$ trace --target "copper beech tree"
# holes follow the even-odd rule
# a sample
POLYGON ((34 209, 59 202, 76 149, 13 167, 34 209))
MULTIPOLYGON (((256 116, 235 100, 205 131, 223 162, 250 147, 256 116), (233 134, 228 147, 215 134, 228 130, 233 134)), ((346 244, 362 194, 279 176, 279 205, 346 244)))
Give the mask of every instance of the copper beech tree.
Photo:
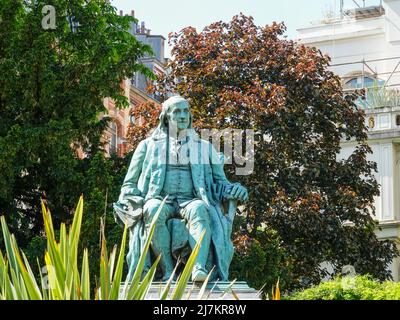
MULTIPOLYGON (((355 106, 356 95, 344 97, 339 77, 327 69, 331 60, 315 48, 310 48, 284 38, 285 25, 276 23, 263 27, 256 26, 252 18, 240 14, 227 23, 215 22, 199 33, 191 26, 170 35, 173 59, 169 62, 170 74, 159 79, 151 89, 158 94, 178 93, 189 99, 194 117, 195 128, 229 128, 252 129, 256 132, 254 172, 250 175, 234 177, 249 188, 250 200, 243 213, 242 224, 235 234, 239 256, 253 241, 263 245, 267 230, 274 230, 279 239, 279 245, 284 253, 280 266, 290 268, 291 276, 286 288, 299 288, 318 283, 328 272, 320 264, 328 261, 339 274, 345 265, 353 265, 357 273, 370 275, 381 280, 391 278, 388 266, 397 253, 394 243, 389 241, 379 241, 373 232, 375 228, 373 199, 379 194, 379 187, 375 178, 376 164, 366 158, 371 151, 366 142, 367 136, 363 112, 355 106), (353 140, 356 144, 354 151, 347 159, 339 160, 340 140, 353 140)), ((137 123, 131 130, 131 141, 134 145, 156 124, 159 107, 144 105, 134 111, 137 123)), ((225 166, 230 175, 235 174, 235 164, 225 166)))

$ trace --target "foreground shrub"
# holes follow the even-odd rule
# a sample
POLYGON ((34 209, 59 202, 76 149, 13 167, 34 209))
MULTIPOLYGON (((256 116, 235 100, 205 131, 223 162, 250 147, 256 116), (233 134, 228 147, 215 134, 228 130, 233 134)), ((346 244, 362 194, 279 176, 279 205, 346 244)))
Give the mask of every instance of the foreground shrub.
POLYGON ((379 282, 374 280, 369 276, 357 276, 355 277, 338 277, 334 280, 322 283, 319 285, 294 294, 289 297, 290 300, 400 300, 400 283, 388 281, 384 282, 379 282))

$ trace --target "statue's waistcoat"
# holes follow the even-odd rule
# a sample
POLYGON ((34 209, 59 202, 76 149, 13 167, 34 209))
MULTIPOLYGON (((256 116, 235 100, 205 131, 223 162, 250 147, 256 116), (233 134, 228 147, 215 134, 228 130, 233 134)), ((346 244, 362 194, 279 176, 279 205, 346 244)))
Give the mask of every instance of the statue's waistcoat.
MULTIPOLYGON (((143 163, 142 171, 138 183, 138 188, 146 200, 160 196, 164 187, 167 169, 167 163, 168 145, 167 134, 156 137, 151 137, 146 140, 146 154, 143 163)), ((202 200, 209 205, 212 201, 211 193, 212 173, 209 162, 209 146, 208 142, 202 140, 195 136, 191 136, 186 146, 188 148, 190 156, 190 164, 192 179, 194 190, 194 195, 202 200)))

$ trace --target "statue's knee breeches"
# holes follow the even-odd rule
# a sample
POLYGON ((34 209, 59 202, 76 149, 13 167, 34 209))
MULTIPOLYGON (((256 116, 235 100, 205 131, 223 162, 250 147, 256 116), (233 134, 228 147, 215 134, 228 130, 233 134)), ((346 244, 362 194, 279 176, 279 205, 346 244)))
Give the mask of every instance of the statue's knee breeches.
POLYGON ((195 200, 187 205, 184 209, 182 213, 183 216, 189 223, 190 224, 202 221, 203 222, 209 224, 210 220, 209 211, 207 205, 201 200, 195 200))
MULTIPOLYGON (((146 224, 150 224, 152 221, 158 210, 161 205, 162 201, 157 199, 150 199, 144 204, 143 208, 143 212, 144 220, 146 224)), ((160 214, 157 221, 157 224, 165 224, 168 218, 170 217, 171 213, 169 209, 168 204, 165 204, 161 210, 160 214)))

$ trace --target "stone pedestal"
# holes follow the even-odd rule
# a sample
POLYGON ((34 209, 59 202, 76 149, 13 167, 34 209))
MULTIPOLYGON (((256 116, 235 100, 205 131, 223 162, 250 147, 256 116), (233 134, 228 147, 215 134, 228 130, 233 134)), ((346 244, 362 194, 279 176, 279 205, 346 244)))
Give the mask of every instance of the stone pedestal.
MULTIPOLYGON (((231 282, 210 282, 207 286, 204 294, 202 299, 215 300, 261 300, 261 294, 256 290, 249 287, 246 282, 235 282, 233 286, 229 289, 231 282)), ((198 300, 198 294, 201 289, 202 285, 201 283, 195 283, 189 282, 187 286, 186 292, 182 298, 184 300, 198 300)), ((159 300, 162 291, 165 286, 165 283, 155 282, 151 286, 147 295, 147 300, 159 300)), ((170 294, 174 293, 175 285, 174 283, 171 287, 170 294)))

